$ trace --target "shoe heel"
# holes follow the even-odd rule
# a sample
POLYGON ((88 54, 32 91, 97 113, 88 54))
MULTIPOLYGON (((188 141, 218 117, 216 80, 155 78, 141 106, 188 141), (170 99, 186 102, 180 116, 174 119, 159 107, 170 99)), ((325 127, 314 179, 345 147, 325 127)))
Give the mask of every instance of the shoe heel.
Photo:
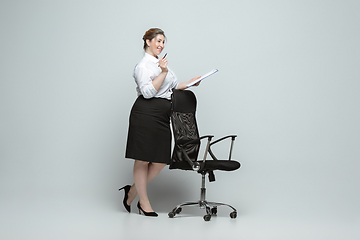
POLYGON ((125 208, 127 211, 128 212, 130 213, 131 211, 131 209, 129 205, 127 205, 128 195, 129 192, 131 187, 130 185, 127 185, 119 189, 119 191, 124 190, 124 195, 123 204, 125 208))

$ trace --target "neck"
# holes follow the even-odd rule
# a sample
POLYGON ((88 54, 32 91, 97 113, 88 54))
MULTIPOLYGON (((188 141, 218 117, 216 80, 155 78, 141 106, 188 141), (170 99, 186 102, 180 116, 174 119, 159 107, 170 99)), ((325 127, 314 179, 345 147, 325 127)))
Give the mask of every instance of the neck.
POLYGON ((156 58, 158 58, 158 56, 154 54, 150 51, 147 49, 145 52, 150 55, 156 58))

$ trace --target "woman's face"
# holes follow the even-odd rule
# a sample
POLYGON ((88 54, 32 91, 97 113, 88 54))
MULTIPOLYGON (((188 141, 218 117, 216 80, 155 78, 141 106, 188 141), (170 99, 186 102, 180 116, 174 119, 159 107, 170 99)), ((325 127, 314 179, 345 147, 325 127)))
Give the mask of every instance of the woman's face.
POLYGON ((151 40, 146 40, 148 46, 146 50, 147 53, 156 57, 161 53, 164 48, 165 38, 162 34, 158 34, 150 41, 151 40))

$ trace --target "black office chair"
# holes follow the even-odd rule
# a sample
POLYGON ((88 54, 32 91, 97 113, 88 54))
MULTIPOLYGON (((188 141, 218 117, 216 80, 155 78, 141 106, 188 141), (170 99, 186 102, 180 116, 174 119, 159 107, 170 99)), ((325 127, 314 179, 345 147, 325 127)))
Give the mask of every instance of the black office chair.
POLYGON ((235 208, 225 203, 210 202, 206 201, 205 175, 208 174, 209 180, 211 182, 215 180, 214 170, 233 171, 240 168, 240 163, 236 161, 231 160, 232 150, 236 135, 232 135, 224 137, 212 142, 213 136, 209 135, 200 137, 195 116, 197 102, 194 93, 188 90, 174 90, 172 97, 172 110, 171 119, 175 144, 172 156, 172 160, 169 168, 172 169, 191 170, 196 171, 202 175, 202 182, 200 200, 196 202, 187 202, 177 205, 173 210, 168 213, 168 217, 172 218, 181 212, 183 206, 197 205, 201 208, 206 208, 206 215, 203 217, 205 221, 209 221, 211 217, 217 214, 217 206, 228 206, 233 210, 230 214, 231 218, 237 218, 237 212, 235 208), (227 138, 231 139, 230 151, 228 160, 218 160, 212 151, 211 146, 227 138), (197 160, 200 148, 200 143, 202 139, 207 139, 207 143, 203 160, 197 160), (212 160, 206 160, 207 156, 208 152, 212 158, 212 160))

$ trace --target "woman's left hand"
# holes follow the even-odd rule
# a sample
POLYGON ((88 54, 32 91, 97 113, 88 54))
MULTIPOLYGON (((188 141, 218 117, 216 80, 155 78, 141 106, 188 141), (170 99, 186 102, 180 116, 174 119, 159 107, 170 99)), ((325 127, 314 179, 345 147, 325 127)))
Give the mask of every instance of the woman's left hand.
MULTIPOLYGON (((196 77, 190 80, 189 83, 193 82, 200 78, 201 76, 197 77, 196 77)), ((193 85, 194 86, 199 86, 201 82, 200 80, 199 82, 193 85)))
MULTIPOLYGON (((185 82, 179 83, 177 89, 183 90, 188 88, 188 86, 186 86, 193 82, 199 79, 201 76, 197 77, 196 77, 190 80, 185 82)), ((197 83, 192 86, 199 86, 199 85, 201 81, 197 83)))

